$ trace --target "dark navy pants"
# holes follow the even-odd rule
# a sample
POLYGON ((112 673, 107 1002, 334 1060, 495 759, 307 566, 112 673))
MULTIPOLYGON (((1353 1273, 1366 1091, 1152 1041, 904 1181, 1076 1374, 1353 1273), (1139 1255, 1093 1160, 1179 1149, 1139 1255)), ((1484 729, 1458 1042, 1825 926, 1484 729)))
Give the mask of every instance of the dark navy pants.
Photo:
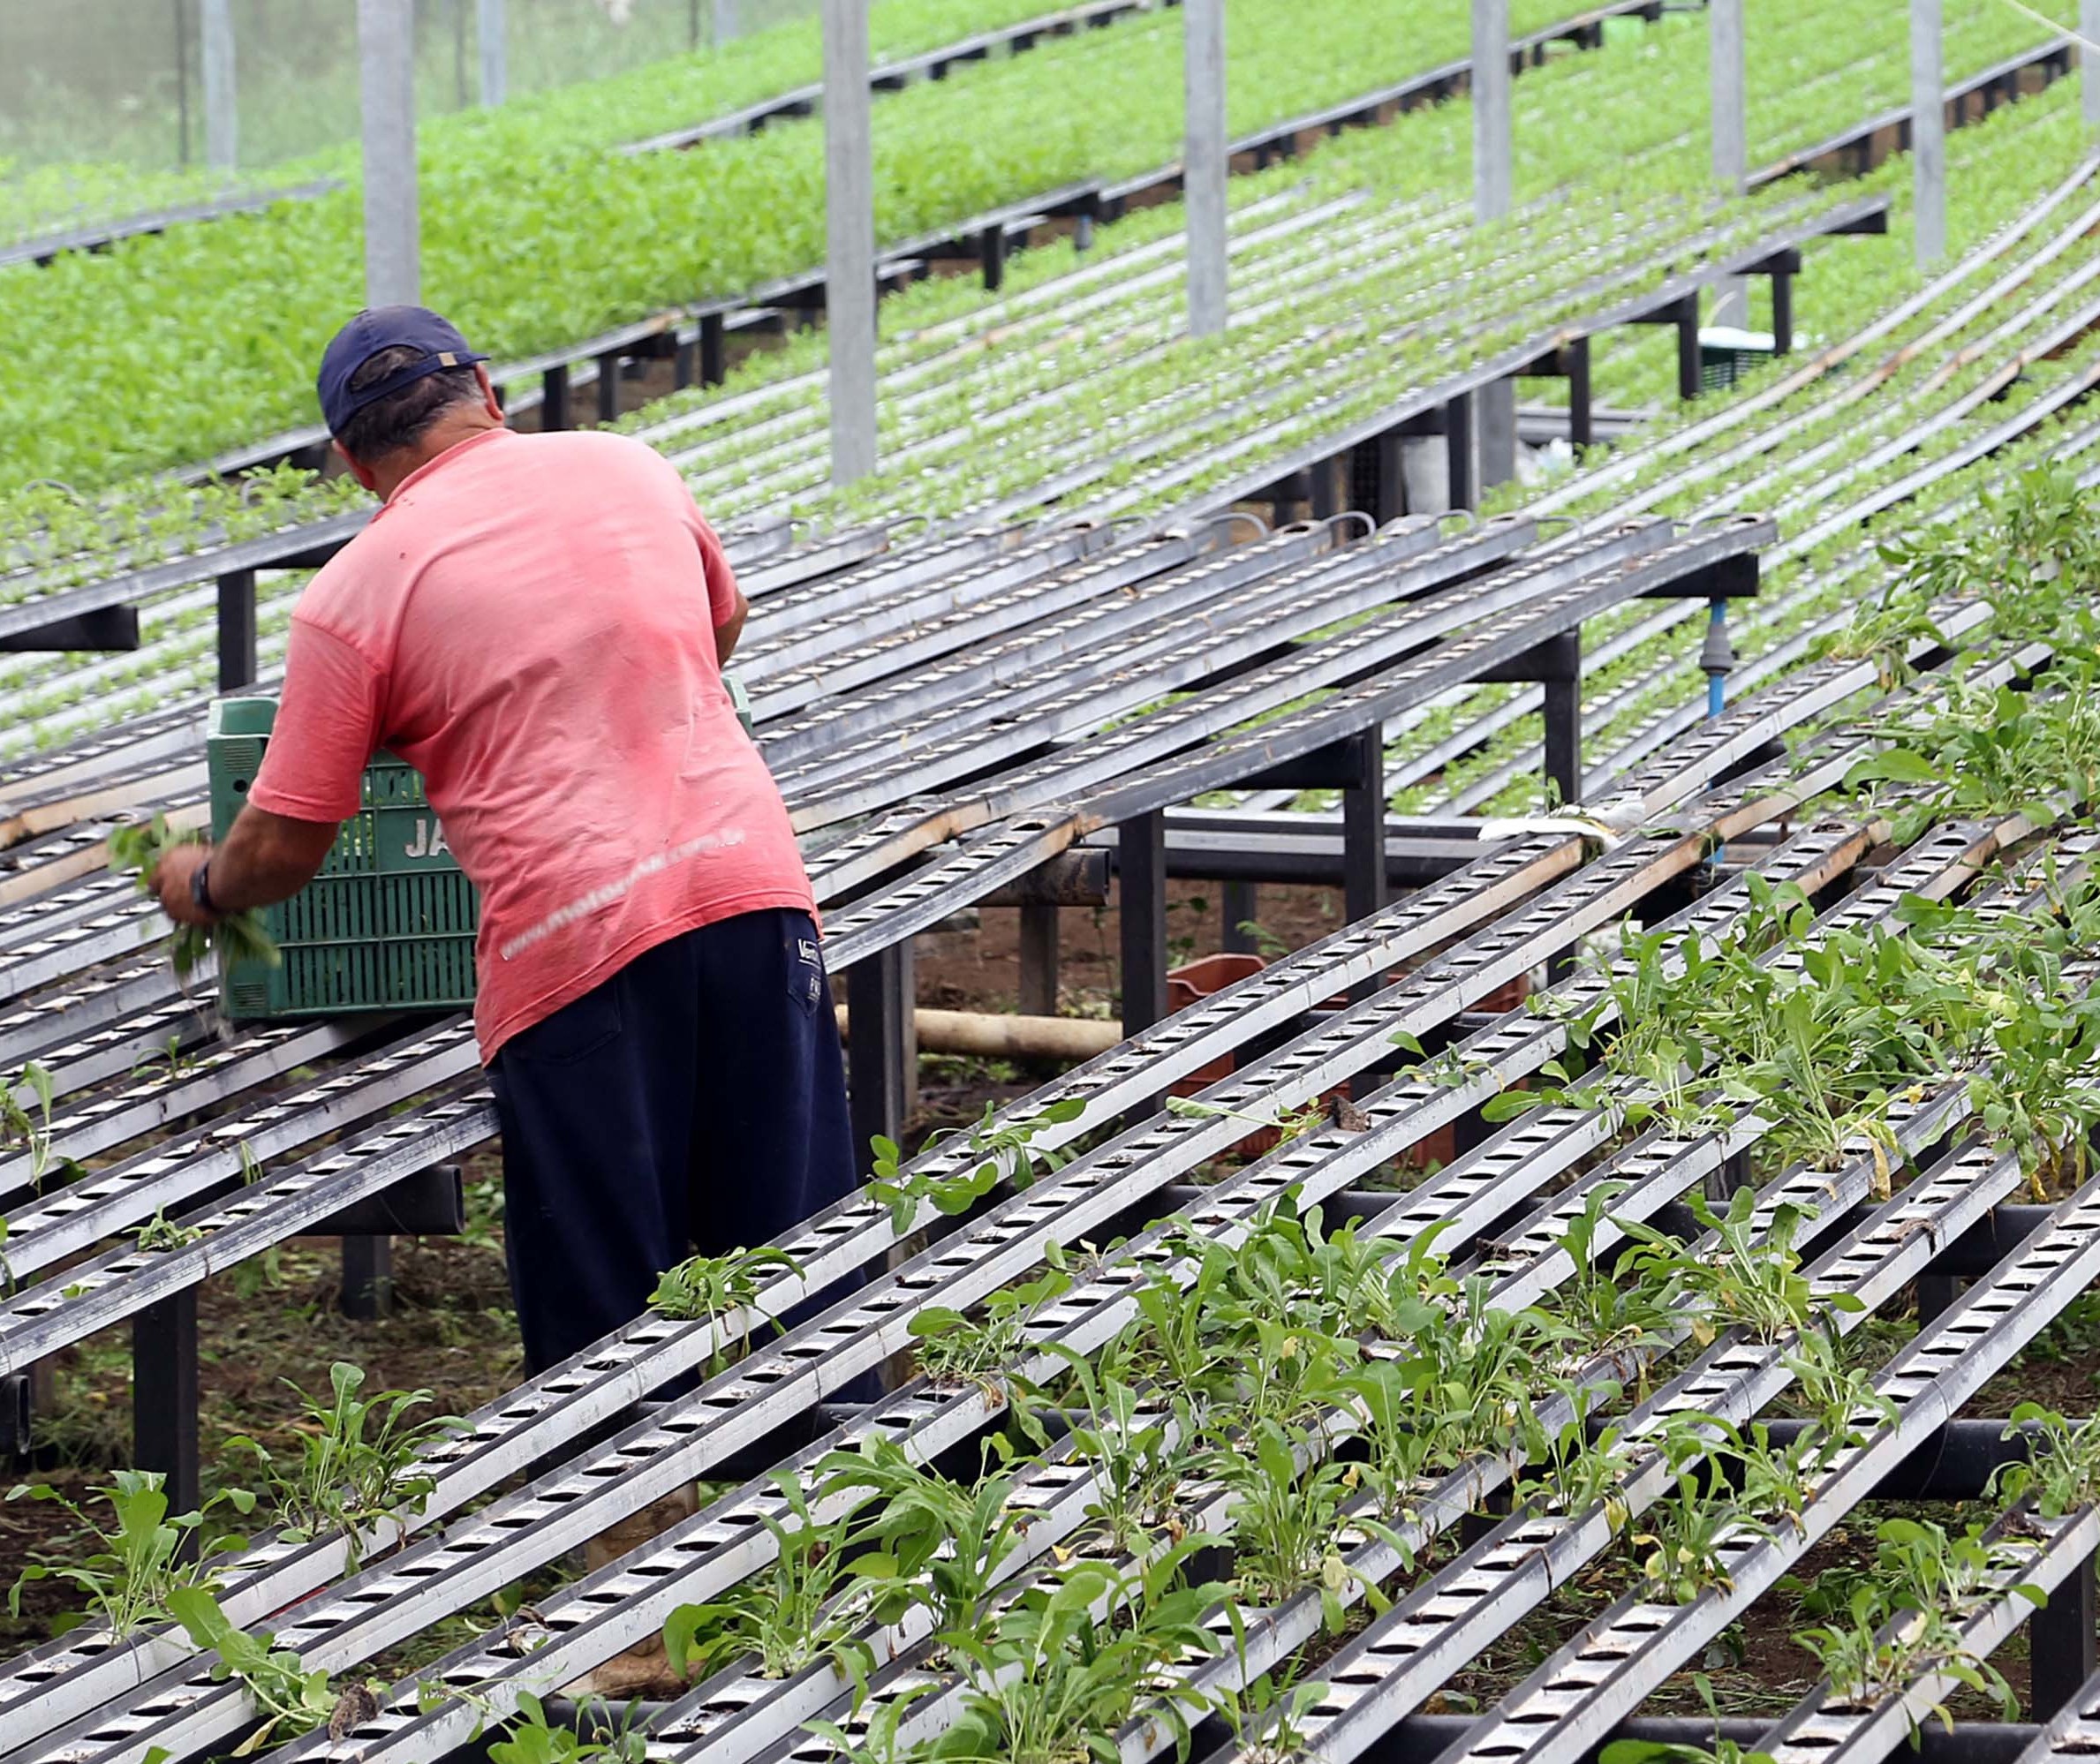
POLYGON ((600 986, 507 1041, 488 1069, 503 1138, 508 1266, 531 1370, 555 1365, 643 1313, 660 1273, 694 1253, 714 1255, 767 1243, 849 1192, 857 1181, 838 1032, 815 928, 806 913, 765 909, 690 931, 642 954, 600 986))

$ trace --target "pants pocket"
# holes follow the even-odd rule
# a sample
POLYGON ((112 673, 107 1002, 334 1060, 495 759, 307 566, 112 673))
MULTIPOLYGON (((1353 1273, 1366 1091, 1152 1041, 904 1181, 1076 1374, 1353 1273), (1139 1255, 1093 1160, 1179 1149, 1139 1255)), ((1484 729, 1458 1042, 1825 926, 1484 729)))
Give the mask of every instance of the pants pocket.
POLYGON ((499 1057, 528 1067, 565 1067, 576 1064, 607 1048, 620 1037, 623 1027, 616 976, 563 1006, 539 1022, 509 1038, 499 1057))

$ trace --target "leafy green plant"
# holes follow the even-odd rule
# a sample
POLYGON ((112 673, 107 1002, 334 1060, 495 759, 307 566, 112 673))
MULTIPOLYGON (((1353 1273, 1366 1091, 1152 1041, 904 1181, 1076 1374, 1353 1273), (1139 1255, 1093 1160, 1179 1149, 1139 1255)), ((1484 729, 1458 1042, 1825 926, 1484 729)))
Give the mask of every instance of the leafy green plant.
MULTIPOLYGON (((87 1597, 87 1610, 60 1618, 53 1626, 57 1633, 98 1618, 118 1640, 175 1616, 174 1596, 208 1579, 202 1564, 219 1550, 239 1546, 237 1537, 215 1541, 209 1549, 185 1552, 185 1545, 202 1534, 203 1512, 171 1515, 162 1473, 120 1469, 110 1485, 91 1491, 110 1508, 114 1525, 105 1524, 72 1498, 47 1484, 19 1484, 8 1492, 9 1501, 25 1498, 57 1505, 99 1546, 82 1558, 41 1558, 22 1570, 10 1594, 10 1612, 19 1616, 23 1588, 28 1584, 51 1578, 64 1581, 87 1597)), ((252 1511, 255 1498, 246 1490, 230 1489, 221 1497, 238 1513, 252 1511)))
POLYGON ((1027 1341, 1029 1323, 1037 1312, 1070 1289, 1072 1282, 1065 1270, 1063 1250, 1054 1244, 1046 1254, 1046 1270, 1038 1278, 994 1293, 986 1300, 981 1321, 945 1307, 926 1307, 909 1324, 920 1373, 934 1384, 953 1387, 973 1385, 1005 1393, 1027 1341))
POLYGON ((573 1723, 550 1723, 541 1700, 529 1693, 520 1694, 516 1712, 504 1721, 502 1738, 491 1740, 487 1748, 491 1764, 582 1764, 585 1760, 605 1759, 615 1764, 641 1764, 646 1754, 646 1735, 636 1723, 631 1708, 608 1725, 594 1720, 586 1734, 585 1719, 597 1713, 590 1699, 579 1705, 573 1723))
POLYGON ((1250 1764, 1289 1764, 1308 1754, 1310 1715, 1327 1695, 1328 1686, 1325 1682, 1298 1680, 1294 1670, 1280 1674, 1263 1674, 1222 1699, 1220 1704, 1240 1754, 1250 1764))
POLYGON ((2051 1520, 2060 1519, 2100 1497, 2100 1418, 2073 1421, 2043 1405, 2028 1400, 2013 1407, 2004 1438, 2010 1439, 2027 1432, 2032 1436, 2028 1460, 2002 1466, 1994 1475, 1993 1493, 2013 1501, 2032 1497, 2041 1516, 2051 1520))
POLYGON ((297 1653, 276 1647, 268 1632, 249 1632, 233 1625, 208 1588, 190 1586, 169 1594, 170 1610, 196 1646, 215 1655, 209 1671, 215 1683, 237 1679, 256 1702, 261 1722, 230 1754, 237 1758, 253 1755, 275 1741, 288 1740, 332 1723, 347 1694, 354 1709, 374 1701, 372 1685, 342 1695, 333 1690, 326 1670, 305 1668, 297 1653))
POLYGON ((200 1240, 205 1233, 201 1228, 168 1218, 163 1209, 156 1212, 153 1218, 138 1228, 134 1234, 135 1246, 142 1252, 157 1253, 174 1251, 200 1240))
MULTIPOLYGON (((899 1146, 884 1136, 874 1137, 872 1174, 867 1187, 871 1198, 889 1209, 895 1230, 901 1235, 911 1228, 922 1203, 931 1202, 943 1215, 954 1216, 966 1211, 1003 1181, 1024 1189, 1034 1181, 1039 1169, 1054 1172, 1069 1161, 1069 1153, 1033 1144, 1044 1129, 1080 1119, 1084 1108, 1084 1098, 1069 1097, 1048 1105, 1039 1112, 1003 1125, 997 1121, 995 1105, 987 1103, 983 1117, 969 1129, 965 1143, 971 1167, 950 1175, 904 1168, 899 1146)), ((955 1135, 947 1132, 934 1136, 920 1154, 945 1142, 955 1135)))
MULTIPOLYGON (((167 942, 170 961, 178 978, 185 981, 208 955, 216 956, 220 973, 230 973, 234 963, 250 961, 274 967, 282 963, 281 953, 266 931, 261 913, 253 909, 225 915, 208 928, 188 925, 177 926, 167 942)), ((156 814, 147 825, 116 827, 110 835, 110 867, 116 874, 132 874, 141 893, 147 891, 154 871, 164 855, 185 845, 201 842, 203 835, 194 829, 173 829, 163 815, 156 814)))
POLYGON ((429 1391, 388 1391, 360 1396, 366 1374, 355 1365, 337 1361, 331 1367, 329 1396, 320 1399, 293 1385, 305 1417, 297 1457, 287 1459, 247 1434, 229 1436, 227 1448, 253 1456, 263 1474, 288 1537, 302 1540, 339 1530, 351 1539, 354 1562, 359 1534, 378 1522, 419 1511, 435 1483, 418 1461, 425 1447, 466 1425, 457 1416, 413 1418, 413 1412, 432 1401, 429 1391))
POLYGON ((875 1663, 872 1650, 855 1632, 872 1611, 880 1583, 896 1575, 895 1561, 888 1556, 857 1550, 865 1534, 856 1522, 857 1507, 819 1523, 797 1479, 776 1472, 774 1486, 790 1510, 790 1522, 763 1515, 777 1551, 764 1571, 731 1587, 719 1600, 674 1609, 663 1629, 666 1651, 673 1669, 684 1676, 746 1651, 756 1655, 761 1676, 783 1679, 820 1661, 827 1661, 861 1686, 875 1663))
MULTIPOLYGON (((739 1248, 721 1255, 694 1255, 661 1275, 648 1301, 661 1315, 682 1321, 714 1323, 733 1314, 742 1314, 745 1323, 735 1345, 723 1341, 708 1362, 709 1376, 716 1375, 748 1351, 751 1334, 751 1315, 767 1277, 791 1278, 801 1273, 801 1264, 790 1254, 769 1245, 754 1248, 739 1248)), ((770 1319, 776 1334, 782 1330, 778 1319, 770 1319)))

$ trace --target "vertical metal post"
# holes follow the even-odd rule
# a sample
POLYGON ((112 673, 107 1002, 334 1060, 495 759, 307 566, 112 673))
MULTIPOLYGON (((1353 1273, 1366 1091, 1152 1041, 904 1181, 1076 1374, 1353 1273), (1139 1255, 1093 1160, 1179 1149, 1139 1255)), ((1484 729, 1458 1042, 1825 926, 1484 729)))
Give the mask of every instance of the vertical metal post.
POLYGON ((391 1314, 394 1292, 393 1267, 390 1236, 345 1236, 342 1241, 342 1278, 339 1304, 343 1315, 356 1321, 375 1321, 391 1314))
POLYGON ((712 0, 711 28, 713 43, 719 45, 734 38, 739 33, 738 7, 737 0, 712 0))
MULTIPOLYGON (((1793 278, 1790 273, 1782 271, 1774 274, 1771 282, 1774 348, 1777 354, 1785 355, 1792 352, 1794 345, 1793 303, 1793 278)), ((2100 4, 2100 0, 2094 0, 2094 4, 2100 4)))
POLYGON ((1590 340, 1585 336, 1574 339, 1566 347, 1570 414, 1570 443, 1578 452, 1594 444, 1594 420, 1590 376, 1590 340))
MULTIPOLYGON (((1741 196, 1746 190, 1748 170, 1747 101, 1744 0, 1711 0, 1708 7, 1712 170, 1714 180, 1726 196, 1741 196)), ((1748 283, 1744 278, 1731 277, 1716 283, 1713 318, 1715 324, 1742 327, 1749 317, 1748 283)))
POLYGON ((1946 237, 1946 173, 1941 0, 1911 0, 1911 135, 1914 176, 1914 220, 1916 260, 1922 268, 1936 265, 1945 254, 1946 237))
POLYGON ((597 416, 600 425, 609 425, 618 418, 621 358, 616 352, 598 357, 597 416))
POLYGON ((2079 31, 2081 41, 2078 49, 2083 120, 2089 129, 2100 130, 2100 49, 2092 46, 2100 43, 2100 0, 2081 0, 2079 31))
POLYGON ((1581 645, 1579 630, 1556 637, 1541 646, 1544 731, 1544 776, 1558 787, 1560 802, 1567 806, 1578 803, 1582 795, 1581 645))
POLYGON ((1186 118, 1183 161, 1183 187, 1186 219, 1189 329, 1193 337, 1222 334, 1228 320, 1228 151, 1224 0, 1182 0, 1186 118))
POLYGON ((998 291, 1002 284, 1006 254, 1006 232, 1002 223, 995 222, 981 230, 978 237, 978 248, 982 282, 986 291, 998 291))
POLYGON ((465 109, 469 104, 467 70, 467 34, 465 7, 467 0, 448 0, 453 32, 455 109, 465 109))
POLYGON ((548 367, 542 376, 543 394, 540 425, 543 431, 568 430, 572 425, 570 373, 565 363, 548 367))
POLYGON ((253 686, 258 678, 256 574, 253 569, 232 572, 217 579, 217 635, 218 690, 221 694, 234 693, 253 686))
POLYGON ((200 0, 200 41, 207 164, 215 170, 234 170, 238 163, 238 133, 236 46, 230 0, 200 0))
POLYGON ((902 946, 893 945, 847 969, 850 1114, 856 1153, 865 1172, 872 1166, 871 1142, 877 1135, 900 1143, 906 1114, 903 1061, 906 1041, 905 1013, 913 1008, 905 989, 906 960, 902 946))
POLYGON ((1709 600, 1709 622, 1699 660, 1708 682, 1708 717, 1719 718, 1726 709, 1726 680, 1735 661, 1726 624, 1727 599, 1717 596, 1709 600))
POLYGON ((1507 216, 1512 204, 1512 151, 1508 0, 1471 0, 1471 84, 1473 115, 1475 213, 1477 222, 1494 222, 1507 216))
POLYGON ((1385 757, 1382 728, 1376 727, 1349 738, 1343 745, 1348 757, 1347 775, 1350 781, 1343 788, 1344 876, 1346 917, 1352 923, 1382 909, 1390 899, 1386 845, 1386 793, 1385 787, 1385 757))
POLYGON ((701 45, 702 38, 701 14, 701 0, 689 0, 688 12, 689 32, 689 51, 697 51, 701 45))
POLYGON ((850 485, 874 470, 877 459, 875 260, 869 62, 868 0, 823 0, 827 246, 827 304, 829 331, 831 476, 834 486, 850 485))
MULTIPOLYGON (((1511 212, 1513 197, 1513 155, 1508 0, 1471 0, 1471 91, 1473 112, 1474 203, 1477 223, 1499 222, 1511 212)), ((1471 481, 1481 489, 1508 481, 1516 472, 1515 382, 1503 379, 1483 388, 1475 395, 1477 469, 1471 481)))
POLYGON ((2045 1606, 2034 1611, 2028 1619, 2031 1632, 2030 1720, 2046 1723, 2069 1705, 2096 1670, 2096 1597, 2095 1557, 2088 1555, 2049 1598, 2045 1606))
POLYGON ((363 152, 366 299, 373 305, 417 303, 419 298, 419 237, 413 75, 412 0, 358 0, 363 152))
POLYGON ((1405 462, 1407 440, 1398 430, 1389 430, 1376 438, 1375 505, 1370 512, 1380 524, 1401 516, 1406 511, 1405 462))
POLYGON ((197 1511, 201 1502, 198 1428, 199 1383, 196 1287, 190 1286, 138 1312, 132 1322, 134 1458, 138 1467, 163 1474, 170 1512, 179 1515, 197 1511))
POLYGON ((1680 398, 1688 402, 1697 398, 1703 390, 1703 364, 1699 335, 1699 302, 1696 294, 1678 304, 1674 316, 1678 350, 1678 388, 1680 398))
POLYGON ((726 377, 726 323, 721 313, 704 314, 700 321, 699 343, 700 384, 709 387, 721 385, 726 377))
POLYGON ((1158 810, 1125 822, 1119 826, 1116 860, 1121 959, 1122 1024, 1125 1037, 1135 1036, 1166 1016, 1167 913, 1165 814, 1158 810))
POLYGON ((477 43, 480 66, 480 102, 485 107, 497 107, 506 102, 508 83, 508 47, 506 0, 477 0, 477 43))
POLYGON ((1445 436, 1447 458, 1448 499, 1451 509, 1472 509, 1476 504, 1473 470, 1473 395, 1469 393, 1455 396, 1445 407, 1445 436))
POLYGON ((1230 953, 1254 953, 1258 940, 1251 930, 1243 929, 1258 922, 1258 886, 1251 881, 1227 880, 1221 886, 1222 925, 1221 947, 1230 953))
POLYGON ((174 56, 178 83, 178 162, 185 169, 190 164, 190 58, 188 18, 189 0, 172 0, 174 28, 174 56))
POLYGON ((1060 954, 1060 908, 1053 901, 1026 901, 1019 908, 1019 973, 1018 1009, 1023 1015, 1055 1016, 1058 1006, 1060 954))

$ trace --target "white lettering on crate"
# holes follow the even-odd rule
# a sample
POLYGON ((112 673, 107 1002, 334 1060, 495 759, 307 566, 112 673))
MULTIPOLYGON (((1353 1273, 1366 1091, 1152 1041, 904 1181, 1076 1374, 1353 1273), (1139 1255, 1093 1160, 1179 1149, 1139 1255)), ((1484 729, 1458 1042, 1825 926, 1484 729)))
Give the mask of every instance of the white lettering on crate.
POLYGON ((441 823, 434 817, 418 817, 413 841, 406 848, 405 856, 411 858, 433 857, 448 853, 449 848, 443 834, 441 823))

